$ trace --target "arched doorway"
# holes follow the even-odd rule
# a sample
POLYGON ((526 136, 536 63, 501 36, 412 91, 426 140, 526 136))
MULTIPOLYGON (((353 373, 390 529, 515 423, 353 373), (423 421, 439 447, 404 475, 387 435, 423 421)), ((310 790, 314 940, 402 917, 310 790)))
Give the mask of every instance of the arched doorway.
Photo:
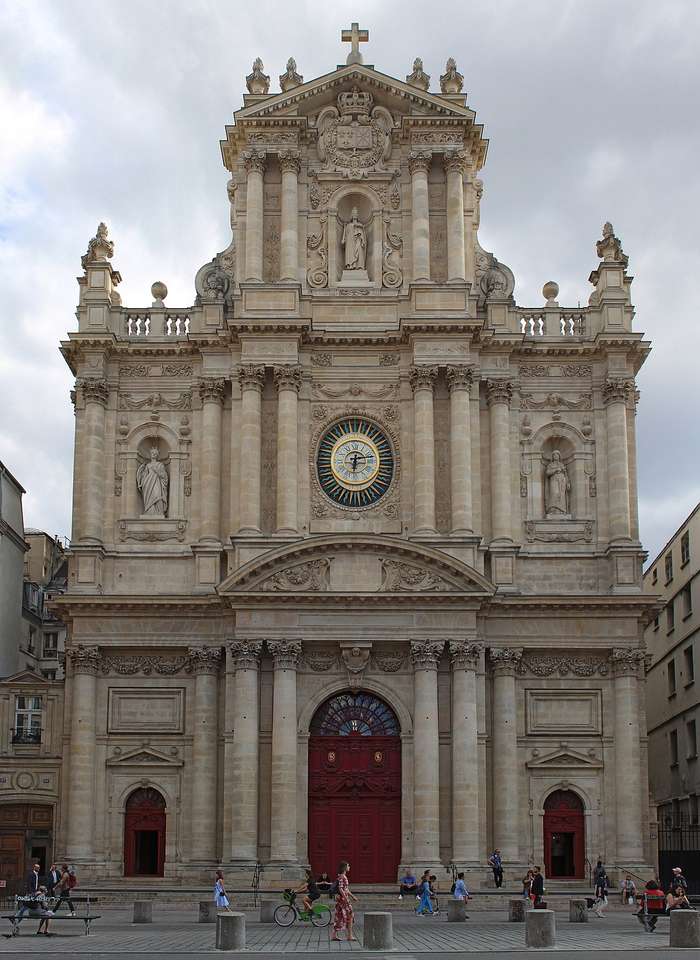
POLYGON ((401 848, 401 745, 399 724, 396 715, 384 701, 367 692, 348 692, 335 695, 322 704, 311 720, 309 750, 309 852, 312 871, 316 873, 326 871, 334 877, 339 860, 347 860, 351 865, 351 877, 357 882, 393 882, 396 878, 401 848))
POLYGON ((551 878, 570 879, 583 879, 585 874, 585 828, 583 803, 578 795, 570 790, 556 790, 546 798, 544 809, 544 851, 547 876, 551 878))
POLYGON ((127 799, 125 815, 124 852, 124 876, 154 876, 163 877, 164 871, 166 819, 164 798, 156 789, 148 787, 135 790, 127 799))

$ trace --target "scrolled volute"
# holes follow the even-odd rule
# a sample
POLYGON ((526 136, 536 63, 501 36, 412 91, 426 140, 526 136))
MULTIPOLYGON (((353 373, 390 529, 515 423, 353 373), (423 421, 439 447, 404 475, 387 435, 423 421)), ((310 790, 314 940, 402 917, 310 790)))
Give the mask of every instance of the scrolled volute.
POLYGON ((266 643, 268 651, 272 657, 275 669, 297 669, 302 652, 302 644, 301 640, 295 639, 283 639, 281 640, 267 640, 266 643))
POLYGON ((66 655, 71 667, 73 674, 82 674, 86 675, 97 676, 101 663, 101 655, 99 647, 95 645, 78 644, 70 647, 66 650, 66 655))
POLYGON ((436 670, 442 655, 445 644, 445 640, 420 639, 422 640, 411 640, 411 656, 414 669, 436 670))
POLYGON ((207 674, 214 675, 218 674, 222 658, 222 653, 221 648, 217 647, 198 646, 188 647, 188 654, 192 673, 197 674, 207 674))
POLYGON ((515 675, 523 654, 523 648, 502 647, 504 648, 492 647, 489 650, 489 659, 494 674, 509 675, 515 675))
POLYGON ((450 639, 448 642, 450 656, 453 669, 476 670, 479 664, 480 658, 484 648, 482 643, 477 642, 464 639, 450 639))
POLYGON ((263 640, 253 639, 242 638, 229 641, 227 645, 230 657, 233 663, 235 669, 256 669, 258 668, 263 648, 263 640))

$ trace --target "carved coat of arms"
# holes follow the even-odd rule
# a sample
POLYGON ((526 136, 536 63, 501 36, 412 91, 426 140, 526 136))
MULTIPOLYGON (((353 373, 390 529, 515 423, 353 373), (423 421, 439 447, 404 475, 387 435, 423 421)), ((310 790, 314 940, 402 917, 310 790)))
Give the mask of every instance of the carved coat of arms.
POLYGON ((389 157, 391 150, 391 132, 394 122, 390 113, 385 107, 373 106, 373 96, 354 87, 351 91, 342 92, 337 99, 337 107, 329 106, 322 110, 317 120, 319 157, 324 164, 324 170, 337 172, 350 179, 360 179, 375 169, 384 170, 383 163, 389 157))

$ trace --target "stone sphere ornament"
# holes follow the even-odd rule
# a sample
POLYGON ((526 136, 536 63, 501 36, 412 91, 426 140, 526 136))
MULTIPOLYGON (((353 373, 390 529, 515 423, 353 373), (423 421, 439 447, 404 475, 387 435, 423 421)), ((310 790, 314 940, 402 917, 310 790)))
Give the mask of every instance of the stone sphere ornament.
POLYGON ((542 293, 546 300, 549 302, 555 301, 559 292, 559 285, 553 281, 547 281, 542 288, 542 293))
POLYGON ((158 301, 162 301, 168 296, 168 290, 166 284, 160 281, 155 281, 151 287, 151 293, 154 299, 158 301))

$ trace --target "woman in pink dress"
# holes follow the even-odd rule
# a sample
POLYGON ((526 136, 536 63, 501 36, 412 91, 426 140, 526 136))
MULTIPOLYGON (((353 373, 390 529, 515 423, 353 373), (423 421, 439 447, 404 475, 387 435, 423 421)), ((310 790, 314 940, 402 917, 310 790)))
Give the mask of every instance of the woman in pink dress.
POLYGON ((346 862, 340 862, 337 880, 337 891, 332 940, 340 941, 338 933, 346 927, 348 932, 347 939, 354 942, 357 938, 353 936, 354 913, 350 900, 357 901, 356 897, 350 892, 347 875, 351 866, 346 862))

